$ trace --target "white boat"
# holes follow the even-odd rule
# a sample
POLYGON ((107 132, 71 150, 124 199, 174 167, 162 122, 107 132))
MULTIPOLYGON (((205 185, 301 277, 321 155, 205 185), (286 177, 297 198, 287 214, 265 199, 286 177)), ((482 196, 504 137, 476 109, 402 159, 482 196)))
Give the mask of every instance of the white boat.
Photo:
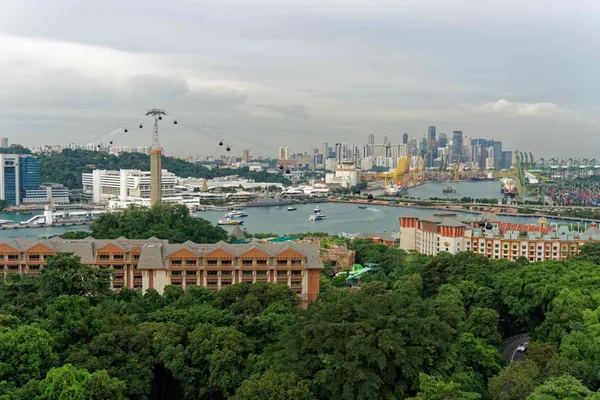
POLYGON ((217 225, 240 225, 245 221, 235 220, 227 217, 225 218, 219 219, 217 225))
POLYGON ((309 218, 309 220, 314 221, 322 220, 326 219, 325 215, 320 213, 314 213, 316 214, 312 214, 309 218))
POLYGON ((0 226, 2 225, 11 224, 14 222, 11 220, 6 220, 2 219, 1 221, 0 219, 0 226))
POLYGON ((232 211, 228 213, 227 212, 226 217, 231 218, 237 218, 246 217, 249 215, 245 212, 241 211, 232 211))
POLYGON ((294 207, 291 206, 287 208, 287 211, 296 211, 297 209, 298 208, 294 207))
POLYGON ((317 206, 316 208, 315 206, 314 212, 315 214, 319 214, 321 211, 321 209, 317 206))

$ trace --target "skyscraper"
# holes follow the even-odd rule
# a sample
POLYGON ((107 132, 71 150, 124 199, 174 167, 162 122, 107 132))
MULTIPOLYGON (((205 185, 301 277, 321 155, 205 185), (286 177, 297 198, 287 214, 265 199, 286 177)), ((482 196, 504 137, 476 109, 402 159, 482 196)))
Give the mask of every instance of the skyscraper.
POLYGON ((368 144, 370 145, 374 145, 375 143, 375 138, 373 133, 370 133, 368 136, 368 144))
POLYGON ((439 138, 439 146, 443 148, 446 147, 446 146, 448 142, 447 134, 445 133, 440 133, 439 138))
POLYGON ((242 154, 242 162, 246 162, 246 163, 250 161, 249 149, 243 149, 242 154))
POLYGON ((461 131, 453 131, 453 159, 457 159, 459 155, 462 155, 463 145, 463 132, 461 131))
POLYGON ((404 133, 403 135, 402 144, 408 144, 409 137, 408 133, 404 133))
POLYGON ((429 142, 434 141, 437 139, 436 134, 436 126, 429 126, 428 128, 427 141, 429 142))
POLYGON ((39 174, 39 162, 36 157, 29 155, 0 154, 0 199, 4 200, 11 205, 18 205, 22 203, 27 189, 35 189, 40 187, 39 174))
POLYGON ((3 148, 8 148, 9 144, 8 143, 8 138, 6 137, 0 137, 0 147, 3 148))
MULTIPOLYGON (((323 142, 321 152, 322 150, 323 159, 325 160, 325 159, 329 158, 329 149, 328 144, 327 142, 323 142)), ((322 162, 324 163, 325 161, 324 161, 322 162)))
POLYGON ((384 136, 383 144, 386 145, 388 144, 388 137, 387 132, 384 136))

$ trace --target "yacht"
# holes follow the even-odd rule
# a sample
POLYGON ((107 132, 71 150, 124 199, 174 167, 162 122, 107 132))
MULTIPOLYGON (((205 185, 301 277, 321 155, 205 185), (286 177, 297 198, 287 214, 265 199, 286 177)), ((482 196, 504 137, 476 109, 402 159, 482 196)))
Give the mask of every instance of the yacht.
POLYGON ((456 193, 456 189, 453 187, 446 187, 443 189, 443 193, 456 193))
POLYGON ((226 214, 226 217, 233 218, 237 218, 246 217, 249 215, 245 212, 236 210, 234 211, 232 211, 226 214))
POLYGON ((314 221, 322 220, 326 219, 325 215, 324 215, 319 212, 319 213, 312 214, 309 218, 309 220, 314 221))
POLYGON ((219 219, 217 225, 242 225, 244 221, 239 220, 235 220, 228 217, 224 217, 226 218, 219 219))
POLYGON ((296 207, 290 206, 287 208, 287 211, 296 211, 297 209, 296 207))
POLYGON ((321 209, 317 206, 316 208, 315 206, 314 212, 315 214, 319 214, 321 211, 321 209))

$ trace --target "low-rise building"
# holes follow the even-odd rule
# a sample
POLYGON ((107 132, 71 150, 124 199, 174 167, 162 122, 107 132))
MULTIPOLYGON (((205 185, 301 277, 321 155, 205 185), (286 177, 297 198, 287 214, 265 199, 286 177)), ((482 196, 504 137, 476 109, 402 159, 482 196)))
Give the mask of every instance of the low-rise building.
MULTIPOLYGON (((135 201, 141 199, 150 199, 151 171, 131 170, 121 169, 123 170, 95 170, 91 173, 82 173, 83 192, 91 194, 93 201, 97 203, 106 202, 110 200, 117 200, 121 202, 135 201)), ((176 196, 175 186, 177 182, 177 177, 166 170, 162 170, 162 195, 166 198, 176 196)))
POLYGON ((23 204, 28 205, 42 205, 46 204, 61 205, 70 204, 70 190, 62 185, 63 184, 42 183, 39 188, 29 189, 25 189, 25 196, 23 200, 23 204))
POLYGON ((515 260, 520 257, 525 257, 530 261, 561 260, 579 252, 579 247, 590 242, 600 241, 600 231, 597 224, 592 223, 588 229, 582 233, 569 231, 568 227, 564 226, 559 227, 555 230, 549 227, 520 224, 508 224, 488 215, 479 222, 475 222, 466 217, 460 217, 452 213, 437 213, 427 217, 407 216, 400 216, 400 247, 406 251, 415 250, 426 255, 436 255, 441 252, 447 252, 455 254, 461 251, 470 251, 490 258, 515 260))
POLYGON ((284 283, 299 295, 303 305, 315 300, 319 292, 320 274, 323 266, 317 245, 290 242, 275 244, 252 243, 246 244, 230 244, 223 242, 215 244, 199 244, 188 241, 182 244, 175 244, 155 238, 144 240, 130 240, 122 237, 114 240, 98 240, 90 237, 82 240, 68 240, 53 238, 45 240, 13 239, 0 241, 0 270, 3 275, 10 273, 37 274, 47 265, 49 258, 59 252, 73 253, 81 258, 81 262, 90 266, 109 269, 112 273, 111 288, 118 291, 123 288, 144 290, 154 289, 162 293, 166 285, 175 285, 183 287, 204 286, 213 292, 240 282, 252 283, 261 282, 284 283))

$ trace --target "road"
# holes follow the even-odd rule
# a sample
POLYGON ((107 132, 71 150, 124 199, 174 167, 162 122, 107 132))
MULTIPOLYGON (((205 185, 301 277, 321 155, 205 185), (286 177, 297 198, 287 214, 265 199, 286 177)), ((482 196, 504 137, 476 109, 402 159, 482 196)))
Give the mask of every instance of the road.
POLYGON ((530 337, 526 335, 518 335, 507 339, 501 347, 501 351, 503 359, 509 364, 514 361, 525 359, 526 353, 522 353, 517 351, 517 347, 523 342, 530 341, 530 337))

